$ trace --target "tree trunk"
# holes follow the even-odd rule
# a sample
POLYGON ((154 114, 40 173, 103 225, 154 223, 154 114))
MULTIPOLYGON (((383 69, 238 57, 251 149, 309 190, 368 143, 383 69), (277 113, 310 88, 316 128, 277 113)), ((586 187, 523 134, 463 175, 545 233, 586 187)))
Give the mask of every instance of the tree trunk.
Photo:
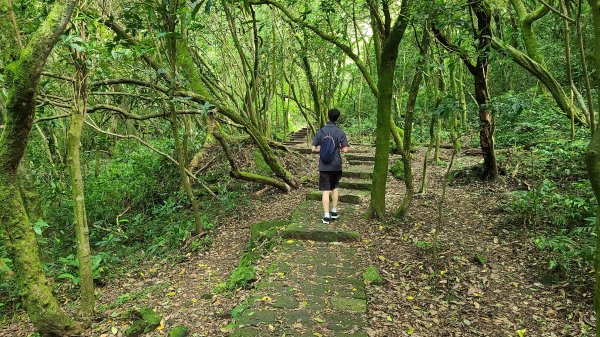
POLYGON ((475 97, 479 107, 480 135, 480 144, 484 158, 484 167, 483 176, 487 179, 494 179, 498 178, 498 169, 494 146, 494 120, 493 113, 490 106, 490 101, 487 77, 487 64, 485 65, 478 66, 474 74, 475 90, 475 97))
MULTIPOLYGON (((589 178, 593 189, 596 200, 600 204, 600 132, 594 132, 587 150, 586 161, 589 178)), ((596 315, 596 336, 600 337, 600 249, 596 249, 596 253, 594 266, 595 272, 595 288, 594 307, 596 315)), ((595 37, 593 45, 600 46, 600 0, 590 0, 592 14, 594 27, 595 37)), ((595 48, 594 59, 597 71, 600 71, 600 48, 595 48)), ((600 221, 596 221, 596 247, 600 247, 600 221)), ((597 219, 600 219, 600 206, 597 206, 597 219)), ((598 83, 598 90, 600 90, 600 83, 598 83)))
MULTIPOLYGON (((89 230, 86 211, 84 191, 84 185, 81 161, 80 147, 81 139, 88 99, 86 57, 77 51, 74 59, 77 71, 73 90, 74 96, 71 119, 71 123, 66 140, 67 150, 67 161, 69 173, 73 206, 75 237, 77 248, 77 255, 79 262, 79 268, 81 307, 85 323, 91 323, 94 314, 95 300, 92 269, 91 251, 89 241, 89 230)), ((85 28, 80 26, 82 34, 85 28)))
POLYGON ((28 218, 32 221, 37 221, 44 218, 41 203, 35 182, 30 169, 29 164, 25 154, 18 168, 18 181, 20 189, 20 193, 24 203, 24 206, 27 212, 28 218))
MULTIPOLYGON (((51 287, 42 270, 36 238, 20 197, 17 182, 17 169, 26 148, 33 122, 37 92, 42 69, 49 55, 65 28, 74 8, 75 1, 57 0, 48 16, 31 38, 29 43, 17 59, 4 69, 8 94, 5 104, 5 127, 0 138, 0 210, 0 222, 1 234, 8 252, 13 261, 24 299, 25 308, 34 327, 42 336, 59 337, 82 333, 81 326, 74 321, 62 311, 52 293, 51 287)), ((9 20, 6 16, 8 9, 7 1, 0 0, 0 21, 9 20)), ((11 31, 1 30, 0 35, 6 41, 6 36, 11 31)))
POLYGON ((394 72, 396 63, 396 55, 388 54, 382 55, 380 67, 378 71, 378 96, 377 111, 376 134, 376 147, 375 160, 371 193, 371 198, 368 215, 374 217, 382 219, 385 215, 385 195, 388 171, 390 130, 391 120, 391 109, 393 89, 394 72))
POLYGON ((412 170, 411 155, 412 130, 414 117, 414 110, 420 86, 423 76, 423 69, 427 61, 426 57, 430 43, 429 34, 426 23, 423 28, 423 35, 420 46, 421 46, 420 53, 421 57, 417 63, 411 85, 408 99, 406 103, 406 107, 404 125, 404 150, 402 154, 402 158, 404 170, 404 180, 406 188, 406 193, 400 206, 396 211, 395 216, 398 218, 403 218, 409 210, 414 194, 414 186, 412 170))

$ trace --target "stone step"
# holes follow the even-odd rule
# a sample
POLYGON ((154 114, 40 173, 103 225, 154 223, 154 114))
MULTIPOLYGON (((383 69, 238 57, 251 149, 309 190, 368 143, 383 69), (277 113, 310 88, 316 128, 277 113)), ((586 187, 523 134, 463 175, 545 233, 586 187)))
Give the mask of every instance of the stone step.
MULTIPOLYGON (((340 202, 352 204, 359 204, 371 194, 367 191, 361 190, 350 190, 342 188, 339 192, 339 198, 340 202)), ((306 199, 309 200, 322 200, 322 192, 318 191, 312 191, 307 194, 306 199)))
POLYGON ((339 184, 341 188, 345 189, 358 190, 363 190, 370 191, 371 189, 371 184, 372 184, 371 180, 365 179, 356 179, 345 178, 341 179, 339 184))
POLYGON ((370 166, 360 165, 362 166, 351 166, 343 170, 343 177, 353 178, 366 179, 372 179, 373 175, 373 168, 374 167, 370 166))
POLYGON ((326 224, 318 225, 320 224, 312 225, 314 224, 309 225, 298 223, 292 223, 284 228, 281 232, 281 237, 285 239, 304 240, 308 240, 322 242, 343 242, 358 241, 360 237, 359 233, 355 231, 346 231, 337 229, 326 224))
POLYGON ((282 143, 287 146, 291 146, 303 144, 306 144, 306 141, 302 140, 299 140, 295 141, 286 141, 282 143))
POLYGON ((372 161, 366 161, 353 159, 349 159, 348 162, 350 165, 357 166, 368 166, 372 167, 374 166, 374 162, 372 161))
POLYGON ((375 160, 374 154, 356 154, 349 152, 351 153, 346 154, 346 158, 349 160, 366 161, 370 162, 374 162, 375 160))

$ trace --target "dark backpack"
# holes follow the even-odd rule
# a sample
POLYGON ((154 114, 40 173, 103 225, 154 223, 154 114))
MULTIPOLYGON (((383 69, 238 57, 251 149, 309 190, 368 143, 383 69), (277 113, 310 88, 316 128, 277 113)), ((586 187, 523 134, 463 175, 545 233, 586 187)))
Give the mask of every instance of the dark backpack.
POLYGON ((337 148, 335 142, 334 138, 329 134, 324 136, 320 143, 320 160, 325 164, 329 164, 333 162, 335 157, 337 148))

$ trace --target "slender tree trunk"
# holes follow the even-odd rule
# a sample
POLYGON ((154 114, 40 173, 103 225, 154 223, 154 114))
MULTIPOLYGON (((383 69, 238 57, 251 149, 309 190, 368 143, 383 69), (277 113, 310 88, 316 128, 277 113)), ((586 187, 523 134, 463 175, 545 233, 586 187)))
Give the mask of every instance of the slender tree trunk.
MULTIPOLYGON (((0 232, 8 252, 13 261, 28 315, 36 330, 44 337, 59 337, 82 333, 81 326, 74 321, 63 312, 53 295, 49 281, 45 277, 40 260, 38 247, 31 223, 24 209, 17 182, 17 169, 26 148, 32 126, 35 110, 36 96, 42 69, 49 55, 65 28, 74 8, 75 1, 58 0, 53 3, 52 9, 30 40, 25 52, 15 55, 14 61, 4 69, 8 94, 5 104, 5 127, 0 137, 0 210, 0 232)), ((8 14, 12 9, 5 0, 0 0, 0 22, 9 20, 8 14)), ((6 37, 12 30, 1 29, 0 38, 2 42, 10 41, 13 37, 6 37)))
POLYGON ((586 93, 586 97, 588 106, 589 120, 589 125, 592 135, 594 134, 596 127, 595 117, 591 87, 590 79, 590 75, 588 71, 585 49, 584 44, 584 39, 581 22, 582 0, 578 0, 578 13, 576 21, 576 27, 578 43, 579 50, 580 62, 582 69, 582 75, 584 82, 586 93))
POLYGON ((430 43, 429 33, 427 29, 427 23, 423 28, 423 36, 420 45, 420 53, 421 57, 417 63, 414 76, 413 77, 406 106, 404 124, 404 150, 402 154, 402 158, 404 170, 404 180, 406 189, 406 193, 400 206, 396 211, 395 216, 402 219, 407 213, 410 207, 414 194, 414 187, 411 157, 411 150, 412 132, 414 117, 414 111, 418 94, 423 76, 423 71, 427 61, 426 57, 430 43))
MULTIPOLYGON (((72 108, 71 123, 67 137, 67 159, 73 204, 75 237, 77 246, 77 255, 79 262, 79 268, 81 308, 85 322, 89 324, 93 318, 95 303, 95 295, 93 281, 91 251, 89 241, 89 230, 85 205, 84 186, 80 149, 81 138, 87 106, 88 93, 87 80, 86 57, 81 53, 75 51, 74 59, 77 71, 73 91, 74 102, 72 108)), ((85 28, 83 24, 80 30, 83 34, 85 28)))
MULTIPOLYGON (((569 83, 570 101, 570 133, 571 141, 573 141, 575 137, 575 125, 573 101, 573 97, 574 93, 572 88, 574 87, 572 72, 571 62, 571 58, 570 37, 571 31, 569 22, 565 18, 563 20, 565 27, 564 33, 565 41, 565 62, 567 77, 567 82, 569 83)), ((567 16, 568 12, 564 0, 560 0, 560 5, 562 13, 567 16)))

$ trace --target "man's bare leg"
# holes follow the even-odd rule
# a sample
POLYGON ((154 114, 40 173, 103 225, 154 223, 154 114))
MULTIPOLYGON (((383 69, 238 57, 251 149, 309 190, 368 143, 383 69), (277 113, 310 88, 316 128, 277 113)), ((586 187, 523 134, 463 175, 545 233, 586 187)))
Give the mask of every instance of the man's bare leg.
POLYGON ((330 197, 329 197, 331 192, 329 191, 323 191, 322 194, 322 199, 324 214, 325 215, 329 214, 329 205, 330 197))
POLYGON ((333 209, 337 210, 339 195, 339 188, 335 188, 332 192, 332 209, 333 209))

